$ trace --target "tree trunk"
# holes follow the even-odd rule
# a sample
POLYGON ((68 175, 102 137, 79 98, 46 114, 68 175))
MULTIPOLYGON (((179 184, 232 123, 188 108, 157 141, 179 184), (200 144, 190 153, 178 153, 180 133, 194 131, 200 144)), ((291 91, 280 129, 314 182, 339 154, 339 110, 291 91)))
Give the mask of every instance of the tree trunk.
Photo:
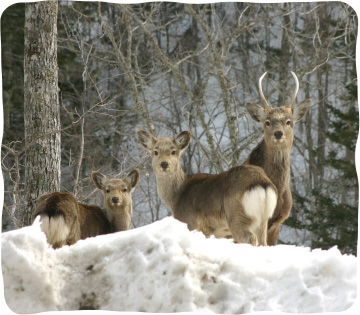
POLYGON ((45 2, 27 3, 25 11, 25 45, 24 68, 24 112, 26 153, 25 170, 25 208, 23 218, 23 225, 30 225, 31 215, 36 205, 37 198, 44 193, 60 190, 60 115, 59 110, 58 87, 57 44, 57 17, 58 5, 57 1, 50 0, 45 2))

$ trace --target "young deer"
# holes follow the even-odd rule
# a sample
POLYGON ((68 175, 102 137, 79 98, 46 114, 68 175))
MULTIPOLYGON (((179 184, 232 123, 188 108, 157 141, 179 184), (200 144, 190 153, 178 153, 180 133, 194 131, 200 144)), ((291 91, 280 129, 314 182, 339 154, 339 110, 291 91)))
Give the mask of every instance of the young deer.
POLYGON ((104 210, 97 206, 79 203, 72 194, 64 192, 56 192, 45 194, 39 197, 37 207, 32 216, 32 222, 38 216, 40 216, 41 228, 47 238, 48 243, 52 245, 54 249, 67 245, 75 244, 79 239, 83 239, 96 236, 130 229, 131 225, 132 203, 131 193, 139 182, 140 170, 134 169, 123 179, 107 179, 107 177, 99 172, 92 172, 92 178, 96 186, 103 192, 104 196, 105 209, 104 210))
POLYGON ((294 137, 293 132, 295 123, 303 118, 307 113, 310 107, 310 100, 306 100, 294 106, 292 106, 295 101, 299 88, 299 83, 295 73, 291 72, 296 84, 295 91, 290 101, 287 105, 276 108, 272 108, 266 100, 262 90, 262 81, 266 72, 259 78, 259 91, 264 107, 254 103, 247 103, 246 106, 251 117, 256 121, 262 123, 264 132, 264 138, 251 152, 244 165, 253 165, 260 166, 265 172, 277 189, 278 195, 277 204, 273 215, 268 224, 268 236, 267 240, 269 245, 276 245, 280 229, 280 224, 289 216, 292 206, 292 195, 290 189, 290 153, 294 137))
POLYGON ((272 216, 276 203, 277 193, 275 187, 261 168, 249 165, 239 166, 217 175, 204 174, 186 175, 180 164, 180 158, 183 151, 188 147, 192 134, 188 131, 181 132, 172 139, 167 137, 158 139, 144 130, 138 130, 137 134, 140 144, 152 155, 152 164, 156 177, 158 194, 162 200, 172 212, 175 218, 187 224, 189 229, 201 231, 208 237, 212 234, 216 237, 233 237, 234 241, 240 243, 248 243, 254 245, 266 245, 268 219, 272 216))

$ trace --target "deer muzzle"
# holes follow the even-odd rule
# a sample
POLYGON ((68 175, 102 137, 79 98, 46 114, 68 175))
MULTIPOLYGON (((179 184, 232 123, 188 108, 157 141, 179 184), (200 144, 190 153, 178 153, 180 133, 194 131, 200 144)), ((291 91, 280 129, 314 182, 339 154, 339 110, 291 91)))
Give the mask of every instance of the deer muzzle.
POLYGON ((164 172, 165 171, 167 170, 169 165, 168 162, 162 161, 164 162, 161 162, 160 166, 161 164, 161 168, 164 172))
POLYGON ((278 130, 279 131, 275 131, 273 135, 273 140, 274 144, 280 144, 284 142, 285 140, 284 134, 283 132, 278 130))
POLYGON ((110 208, 113 207, 117 207, 122 205, 124 201, 122 197, 123 196, 114 196, 110 198, 109 199, 109 203, 108 207, 110 208))
POLYGON ((283 132, 281 131, 275 131, 274 134, 275 138, 279 140, 282 138, 283 134, 283 132))

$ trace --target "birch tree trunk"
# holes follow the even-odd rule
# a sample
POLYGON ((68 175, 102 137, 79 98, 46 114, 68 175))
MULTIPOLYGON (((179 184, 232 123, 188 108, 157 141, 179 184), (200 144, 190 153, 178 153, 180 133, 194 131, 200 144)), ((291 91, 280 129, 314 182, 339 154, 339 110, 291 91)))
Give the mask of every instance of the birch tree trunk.
POLYGON ((31 215, 36 205, 37 198, 44 193, 59 190, 60 186, 60 115, 59 110, 58 87, 57 44, 57 17, 58 5, 57 1, 50 0, 45 2, 27 3, 25 10, 25 45, 24 68, 24 113, 26 153, 25 170, 25 208, 23 218, 23 225, 30 225, 31 215))

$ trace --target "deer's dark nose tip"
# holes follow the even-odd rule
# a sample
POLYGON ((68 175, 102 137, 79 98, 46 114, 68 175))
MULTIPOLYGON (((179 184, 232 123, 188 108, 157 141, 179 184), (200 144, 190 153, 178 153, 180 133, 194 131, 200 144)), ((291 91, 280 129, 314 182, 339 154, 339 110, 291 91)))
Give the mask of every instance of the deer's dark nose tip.
POLYGON ((118 203, 119 202, 119 198, 117 197, 113 197, 112 200, 113 203, 118 203))
POLYGON ((283 132, 281 131, 278 131, 274 132, 274 135, 276 139, 281 139, 283 135, 283 132))
POLYGON ((165 169, 168 167, 168 162, 162 162, 161 165, 162 168, 165 169))

